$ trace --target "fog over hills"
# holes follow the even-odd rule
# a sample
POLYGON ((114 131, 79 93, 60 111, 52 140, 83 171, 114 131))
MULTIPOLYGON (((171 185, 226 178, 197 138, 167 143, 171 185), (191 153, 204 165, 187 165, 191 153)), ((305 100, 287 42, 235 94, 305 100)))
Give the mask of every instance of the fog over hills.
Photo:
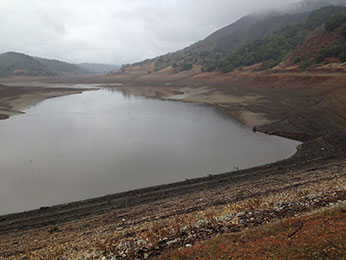
MULTIPOLYGON (((274 67, 286 59, 287 55, 311 38, 316 37, 320 34, 325 32, 324 25, 333 15, 345 13, 346 0, 338 0, 312 1, 309 0, 300 2, 278 9, 246 16, 233 23, 218 30, 202 40, 179 51, 166 54, 158 57, 134 64, 138 64, 142 65, 152 61, 156 72, 171 66, 172 66, 176 72, 191 69, 194 65, 202 66, 202 71, 208 71, 221 70, 228 73, 238 67, 252 65, 258 63, 263 63, 262 69, 266 69, 274 67)), ((342 36, 333 34, 326 34, 322 37, 327 38, 332 37, 331 41, 323 44, 307 57, 301 60, 302 56, 294 60, 298 63, 301 62, 307 65, 315 62, 314 57, 324 48, 334 47, 338 49, 337 53, 323 56, 330 57, 334 57, 341 55, 339 60, 343 60, 342 56, 345 48, 343 44, 342 36)), ((340 23, 335 29, 339 28, 343 23, 340 23)))

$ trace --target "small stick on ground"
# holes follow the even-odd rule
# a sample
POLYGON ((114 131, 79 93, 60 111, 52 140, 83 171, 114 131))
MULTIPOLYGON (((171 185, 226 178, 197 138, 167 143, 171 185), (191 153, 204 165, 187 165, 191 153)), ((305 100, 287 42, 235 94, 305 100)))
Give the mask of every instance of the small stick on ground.
POLYGON ((303 226, 303 222, 301 222, 297 230, 296 230, 292 233, 287 236, 290 238, 292 237, 301 230, 303 226))

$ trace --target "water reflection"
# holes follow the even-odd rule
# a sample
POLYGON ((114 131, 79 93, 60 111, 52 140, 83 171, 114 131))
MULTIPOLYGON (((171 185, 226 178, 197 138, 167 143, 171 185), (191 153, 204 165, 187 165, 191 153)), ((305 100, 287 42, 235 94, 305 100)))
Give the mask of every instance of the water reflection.
POLYGON ((207 106, 148 99, 102 89, 98 91, 88 91, 81 94, 46 100, 28 110, 26 114, 0 122, 0 133, 2 137, 2 148, 0 152, 0 214, 30 209, 38 207, 82 199, 143 187, 229 171, 235 167, 246 168, 271 162, 288 157, 296 151, 297 142, 256 133, 207 106))

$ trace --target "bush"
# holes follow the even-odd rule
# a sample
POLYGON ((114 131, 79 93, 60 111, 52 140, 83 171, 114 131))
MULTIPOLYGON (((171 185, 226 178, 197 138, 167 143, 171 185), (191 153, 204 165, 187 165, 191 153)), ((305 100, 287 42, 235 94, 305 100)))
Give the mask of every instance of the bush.
POLYGON ((294 58, 293 63, 296 64, 300 62, 301 62, 301 58, 298 56, 294 58))
POLYGON ((182 63, 182 65, 181 63, 179 67, 180 71, 182 71, 191 70, 193 67, 193 65, 189 63, 182 63))
POLYGON ((340 26, 345 23, 346 23, 346 14, 340 14, 335 16, 327 22, 326 21, 325 28, 326 30, 330 32, 333 31, 340 26))
POLYGON ((321 49, 323 50, 320 50, 317 54, 315 58, 315 62, 318 63, 320 63, 324 61, 328 56, 328 51, 325 49, 321 49))
POLYGON ((232 72, 235 68, 235 66, 231 64, 230 64, 223 66, 221 69, 222 73, 227 73, 232 72))
POLYGON ((337 57, 344 49, 344 45, 342 44, 336 44, 327 49, 328 51, 329 57, 337 57))
POLYGON ((346 62, 346 50, 345 50, 339 54, 338 57, 341 62, 344 63, 346 62))
POLYGON ((206 58, 205 57, 209 56, 210 52, 209 54, 209 51, 203 51, 200 53, 200 57, 206 58))
POLYGON ((341 28, 340 32, 342 36, 346 37, 346 24, 343 24, 341 27, 341 28))
POLYGON ((281 62, 278 60, 271 59, 269 60, 268 60, 264 62, 263 61, 262 68, 265 69, 269 69, 274 67, 278 65, 281 62))
POLYGON ((210 63, 211 64, 207 64, 206 67, 206 71, 209 72, 215 71, 217 67, 216 64, 210 63))
POLYGON ((318 27, 325 23, 325 22, 333 16, 341 13, 345 11, 346 9, 345 7, 341 6, 327 6, 329 7, 324 7, 317 10, 311 12, 309 16, 304 25, 304 28, 309 30, 313 30, 318 27))
POLYGON ((315 62, 318 63, 322 62, 327 58, 333 58, 338 57, 341 53, 345 51, 345 44, 335 44, 327 49, 323 49, 319 51, 315 58, 315 62))
POLYGON ((305 69, 311 66, 312 65, 311 61, 307 60, 304 61, 299 64, 299 68, 301 69, 305 69))

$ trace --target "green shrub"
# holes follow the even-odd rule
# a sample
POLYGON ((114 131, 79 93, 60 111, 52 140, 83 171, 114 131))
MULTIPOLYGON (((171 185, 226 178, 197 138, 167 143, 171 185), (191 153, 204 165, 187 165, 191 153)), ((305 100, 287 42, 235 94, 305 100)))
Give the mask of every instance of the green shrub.
POLYGON ((334 15, 339 14, 345 11, 346 9, 345 7, 341 6, 327 6, 329 7, 324 7, 317 10, 312 11, 304 24, 304 28, 309 30, 313 30, 323 24, 334 15))
POLYGON ((209 72, 215 71, 217 67, 216 64, 210 63, 211 64, 207 64, 206 67, 206 71, 209 72))
POLYGON ((264 62, 263 61, 262 68, 265 69, 269 69, 274 67, 278 65, 280 62, 279 60, 271 59, 269 60, 268 60, 264 62))
POLYGON ((341 27, 340 32, 342 36, 346 37, 346 24, 343 24, 341 27))
POLYGON ((191 70, 193 67, 193 65, 189 63, 182 63, 182 65, 181 63, 179 67, 180 71, 182 71, 191 70))
POLYGON ((301 58, 298 56, 294 58, 293 63, 296 64, 300 62, 301 62, 301 58))
POLYGON ((346 62, 346 50, 345 50, 338 55, 339 60, 343 63, 346 62))
POLYGON ((345 23, 346 23, 346 14, 338 14, 340 15, 336 15, 328 21, 327 21, 325 25, 325 29, 330 32, 333 31, 340 26, 345 23))
POLYGON ((345 47, 346 47, 344 43, 340 43, 342 44, 336 44, 332 46, 327 49, 323 49, 319 51, 315 58, 315 62, 317 63, 321 63, 322 62, 327 58, 333 58, 337 57, 342 53, 345 51, 345 47))
POLYGON ((311 66, 312 65, 311 61, 307 60, 304 61, 299 64, 299 68, 301 69, 305 69, 311 66))
POLYGON ((317 54, 315 58, 315 62, 318 63, 320 63, 324 61, 328 56, 328 51, 325 49, 321 49, 323 50, 320 50, 317 54))

